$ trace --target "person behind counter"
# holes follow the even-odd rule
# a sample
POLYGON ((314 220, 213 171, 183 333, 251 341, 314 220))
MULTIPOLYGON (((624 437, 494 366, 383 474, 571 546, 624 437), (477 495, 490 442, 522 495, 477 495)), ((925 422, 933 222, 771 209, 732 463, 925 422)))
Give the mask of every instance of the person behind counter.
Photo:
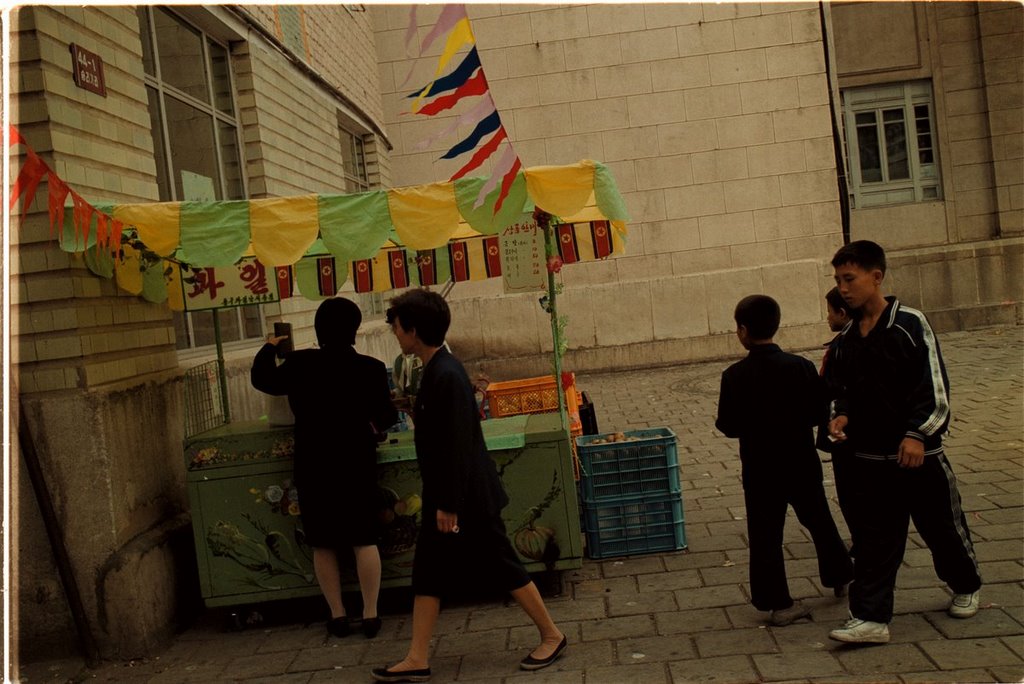
POLYGON ((374 498, 377 487, 376 447, 379 435, 398 420, 391 400, 385 363, 356 352, 353 346, 362 315, 357 305, 345 298, 325 299, 315 314, 314 325, 319 348, 290 352, 280 366, 275 361, 277 346, 285 337, 271 336, 255 357, 251 371, 251 384, 258 390, 273 395, 287 395, 295 420, 295 453, 294 480, 300 495, 301 518, 307 542, 313 547, 314 573, 332 614, 327 626, 329 633, 342 638, 350 633, 351 626, 343 601, 337 549, 351 547, 355 555, 356 569, 363 601, 362 630, 367 639, 375 637, 382 626, 376 609, 381 581, 381 561, 377 545, 378 529, 374 498))
POLYGON ((538 591, 510 543, 500 512, 509 500, 485 446, 473 389, 463 365, 442 345, 451 321, 448 305, 439 294, 418 288, 394 298, 386 315, 403 353, 414 353, 423 361, 423 374, 414 407, 414 440, 422 482, 423 518, 413 561, 412 582, 414 596, 412 638, 405 659, 390 667, 372 669, 373 679, 383 682, 421 682, 430 680, 428 650, 443 599, 466 587, 508 590, 536 625, 542 643, 520 662, 520 669, 537 670, 552 664, 564 651, 568 640, 554 623, 538 591))

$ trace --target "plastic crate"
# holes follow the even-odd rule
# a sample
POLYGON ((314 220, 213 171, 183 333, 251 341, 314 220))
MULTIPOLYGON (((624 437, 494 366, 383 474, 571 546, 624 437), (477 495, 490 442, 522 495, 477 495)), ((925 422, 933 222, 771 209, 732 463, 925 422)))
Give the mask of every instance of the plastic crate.
POLYGON ((582 492, 585 501, 603 501, 627 497, 677 494, 681 491, 676 438, 672 430, 663 427, 624 432, 625 437, 634 441, 594 443, 598 440, 606 440, 609 435, 589 435, 576 438, 577 453, 580 460, 582 492))
MULTIPOLYGON (((543 376, 534 378, 491 383, 487 386, 486 393, 490 416, 496 418, 517 415, 553 412, 558 411, 558 402, 557 387, 554 376, 543 376)), ((570 432, 574 435, 582 434, 582 425, 579 412, 581 400, 575 384, 575 375, 571 374, 571 383, 565 390, 565 402, 570 425, 570 432)))
POLYGON ((668 496, 631 498, 613 502, 586 502, 584 506, 587 555, 595 559, 679 550, 687 547, 685 532, 683 508, 681 496, 677 494, 668 496))

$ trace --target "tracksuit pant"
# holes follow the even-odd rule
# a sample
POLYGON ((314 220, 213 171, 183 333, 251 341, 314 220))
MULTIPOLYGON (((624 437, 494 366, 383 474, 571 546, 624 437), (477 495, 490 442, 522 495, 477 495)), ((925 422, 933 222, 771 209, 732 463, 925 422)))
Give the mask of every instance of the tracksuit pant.
POLYGON ((840 475, 849 479, 842 486, 847 494, 843 514, 849 516, 855 554, 855 575, 850 590, 850 612, 854 618, 887 624, 892 618, 896 577, 904 556, 910 519, 931 552, 936 573, 956 594, 971 593, 979 589, 982 582, 955 477, 943 452, 927 455, 919 468, 901 468, 895 460, 876 460, 852 455, 843 465, 840 475))

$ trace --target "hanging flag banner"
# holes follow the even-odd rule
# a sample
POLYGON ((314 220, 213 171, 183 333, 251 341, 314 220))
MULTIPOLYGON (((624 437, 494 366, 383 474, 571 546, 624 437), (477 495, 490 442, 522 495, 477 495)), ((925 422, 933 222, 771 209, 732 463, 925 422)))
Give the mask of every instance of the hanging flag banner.
POLYGON ((269 303, 279 301, 276 285, 281 281, 281 275, 279 271, 274 280, 269 280, 267 269, 256 258, 246 258, 231 266, 197 268, 181 267, 181 284, 186 311, 199 311, 269 303))

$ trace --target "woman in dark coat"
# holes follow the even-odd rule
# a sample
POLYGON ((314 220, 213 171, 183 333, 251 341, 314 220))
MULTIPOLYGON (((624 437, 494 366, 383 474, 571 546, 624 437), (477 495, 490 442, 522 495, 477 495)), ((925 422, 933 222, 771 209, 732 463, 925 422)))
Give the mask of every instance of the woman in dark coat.
POLYGON ((441 599, 471 586, 508 590, 538 628, 542 642, 519 665, 526 670, 542 669, 556 660, 566 647, 566 637, 553 622, 540 595, 510 543, 500 512, 508 500, 495 466, 485 447, 472 385, 462 364, 442 346, 451 320, 447 303, 436 293, 418 289, 394 298, 386 315, 404 354, 416 354, 424 363, 419 390, 414 402, 415 446, 422 479, 423 518, 413 564, 413 586, 414 596, 412 639, 406 658, 389 668, 375 668, 371 674, 378 682, 429 681, 428 647, 440 611, 441 599))
POLYGON ((276 347, 285 337, 270 337, 253 362, 250 381, 257 390, 274 395, 287 395, 295 420, 295 451, 294 480, 299 493, 301 517, 307 541, 313 548, 314 572, 332 614, 327 629, 338 637, 347 635, 351 626, 343 604, 337 549, 352 547, 363 601, 362 629, 368 638, 374 637, 382 626, 376 609, 381 579, 381 564, 377 543, 378 532, 374 496, 377 489, 376 447, 379 435, 398 420, 391 401, 386 366, 379 360, 357 353, 353 347, 362 316, 357 305, 343 298, 325 299, 316 312, 314 326, 320 348, 291 352, 280 366, 276 362, 276 347))

